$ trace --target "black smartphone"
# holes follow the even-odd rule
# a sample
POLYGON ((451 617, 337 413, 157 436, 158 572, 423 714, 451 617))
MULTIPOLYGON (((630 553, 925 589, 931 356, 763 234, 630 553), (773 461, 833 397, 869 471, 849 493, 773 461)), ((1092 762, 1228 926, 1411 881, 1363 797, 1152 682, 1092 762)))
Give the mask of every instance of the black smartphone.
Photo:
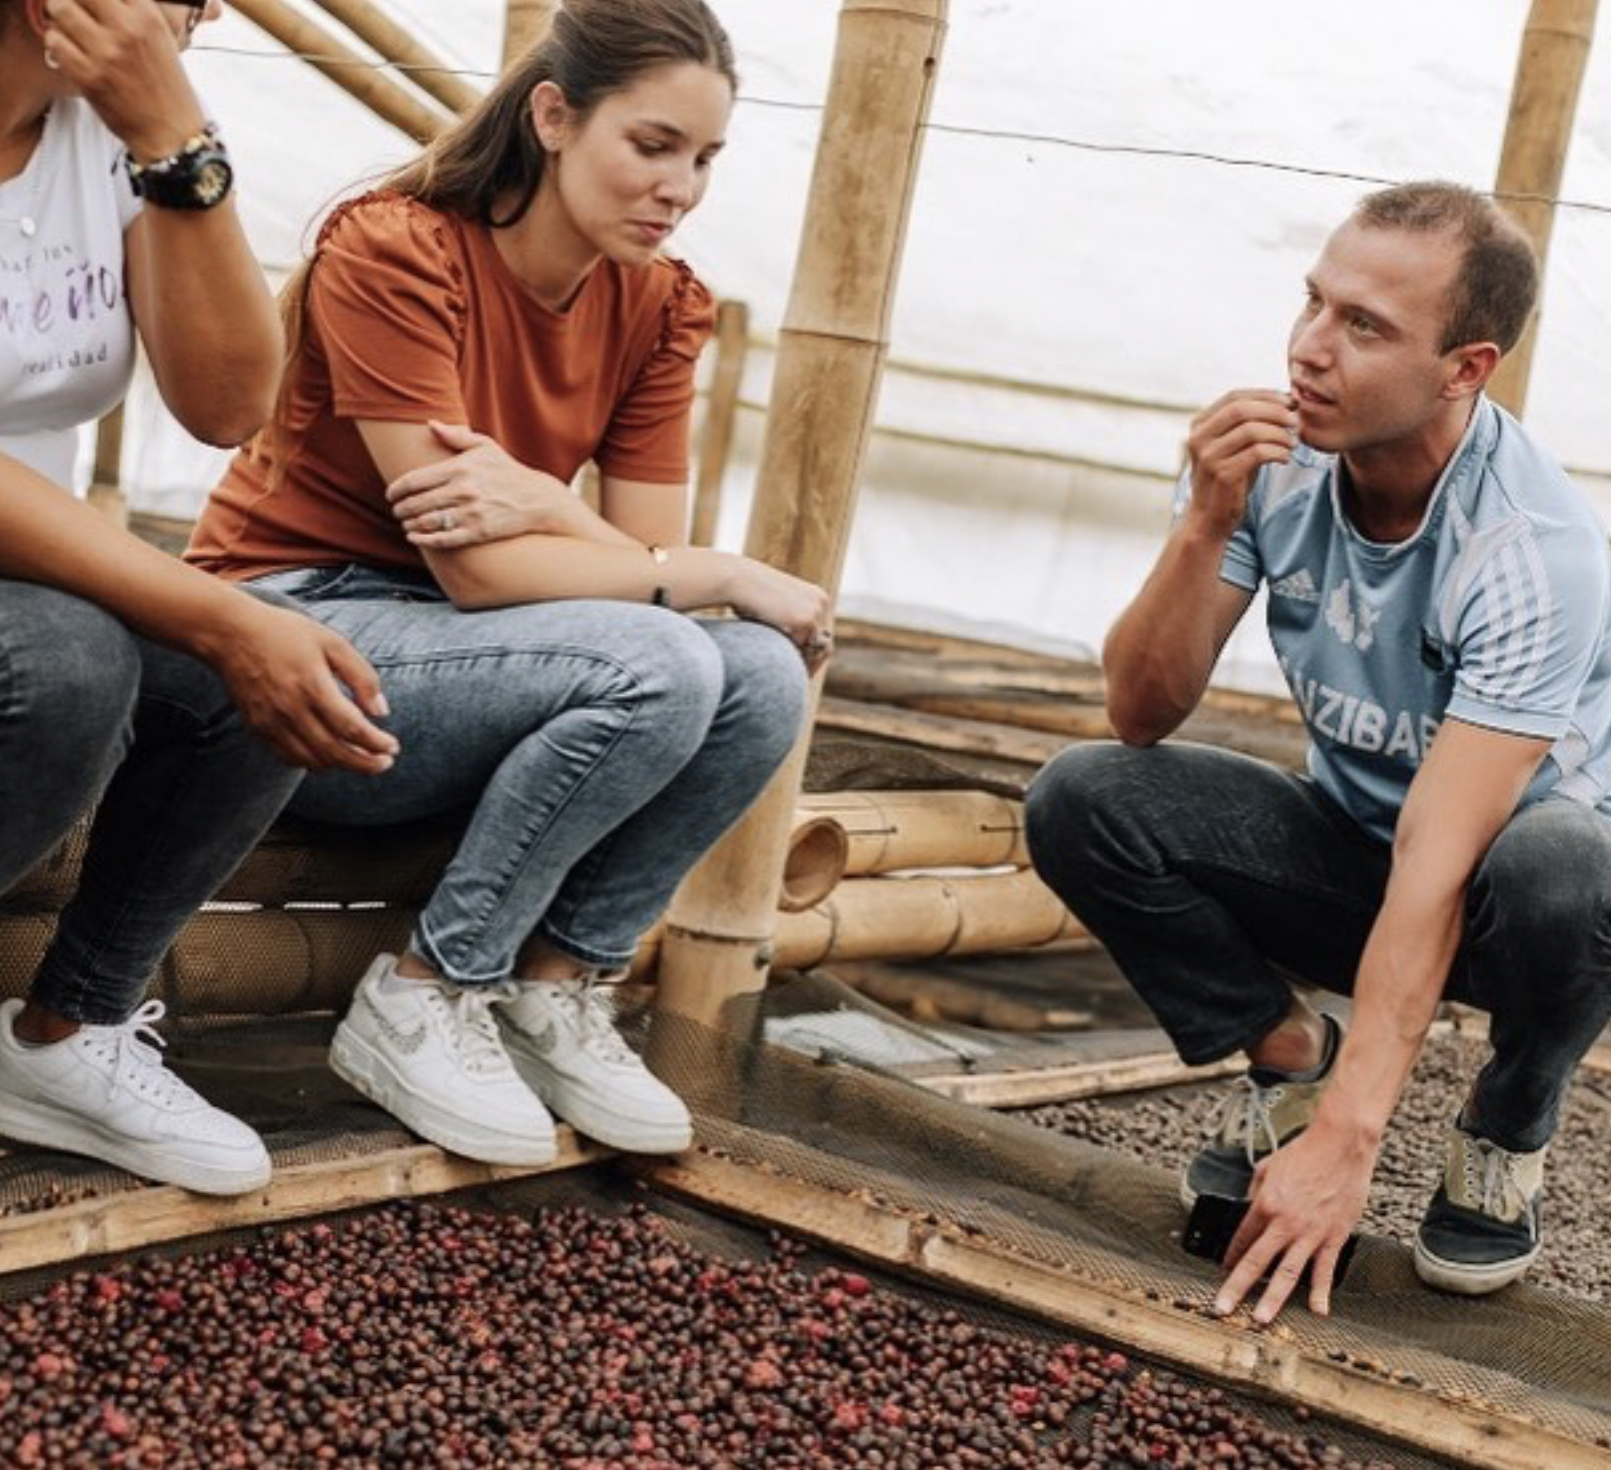
MULTIPOLYGON (((1204 1193, 1198 1196, 1189 1215, 1182 1239, 1184 1249, 1195 1256, 1221 1263, 1250 1205, 1250 1200, 1204 1193)), ((1333 1275, 1332 1287, 1339 1287, 1344 1280, 1357 1243, 1357 1235, 1351 1234, 1340 1251, 1333 1275)), ((1299 1287, 1307 1287, 1309 1271, 1306 1265, 1299 1287)))

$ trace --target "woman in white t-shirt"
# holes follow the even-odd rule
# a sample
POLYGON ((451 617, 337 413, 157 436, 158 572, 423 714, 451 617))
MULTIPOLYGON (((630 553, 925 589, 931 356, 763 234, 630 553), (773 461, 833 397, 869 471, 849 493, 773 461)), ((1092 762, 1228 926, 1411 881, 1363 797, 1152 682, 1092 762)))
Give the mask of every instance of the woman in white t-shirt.
POLYGON ((191 569, 124 533, 67 491, 77 428, 114 407, 126 391, 139 338, 167 405, 192 434, 219 445, 241 442, 271 409, 282 346, 275 311, 234 212, 227 154, 185 77, 179 51, 218 0, 0 0, 0 895, 50 850, 81 815, 98 803, 79 889, 64 913, 27 999, 0 1005, 0 1135, 97 1157, 149 1177, 219 1194, 250 1190, 267 1181, 270 1159, 253 1130, 209 1105, 163 1067, 152 1029, 162 1006, 140 1001, 152 972, 186 920, 231 872, 283 805, 306 767, 387 768, 396 743, 366 717, 386 712, 373 671, 340 638, 310 620, 191 569))

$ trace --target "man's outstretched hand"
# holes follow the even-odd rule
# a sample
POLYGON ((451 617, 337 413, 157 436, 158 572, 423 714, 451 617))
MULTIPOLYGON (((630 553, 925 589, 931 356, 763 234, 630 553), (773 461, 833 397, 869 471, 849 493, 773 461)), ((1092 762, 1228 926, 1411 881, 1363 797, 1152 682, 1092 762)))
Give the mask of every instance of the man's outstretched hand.
POLYGON ((1306 1266, 1310 1267, 1309 1308, 1319 1315, 1328 1314, 1338 1259, 1365 1206, 1376 1155, 1374 1147, 1330 1129, 1319 1118, 1310 1128, 1259 1163, 1251 1189, 1252 1203, 1224 1258, 1230 1273, 1215 1299, 1215 1310, 1223 1315, 1235 1311, 1265 1277, 1269 1279, 1252 1312, 1260 1325, 1273 1321, 1300 1281, 1306 1266))

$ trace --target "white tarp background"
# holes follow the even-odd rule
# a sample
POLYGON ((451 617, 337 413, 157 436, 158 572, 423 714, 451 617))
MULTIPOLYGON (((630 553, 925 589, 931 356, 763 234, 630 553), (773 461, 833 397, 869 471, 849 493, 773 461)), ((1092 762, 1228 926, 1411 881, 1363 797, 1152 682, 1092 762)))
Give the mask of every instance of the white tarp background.
MULTIPOLYGON (((1527 0, 1358 0, 1347 6, 1253 0, 1109 0, 955 0, 892 333, 894 359, 1180 405, 1202 404, 1233 385, 1284 383, 1283 345, 1304 272, 1328 229, 1370 184, 1303 170, 1392 179, 1439 175, 1487 188, 1495 176, 1527 0), (1211 154, 1283 167, 1240 166, 1170 153, 1211 154)), ((935 626, 981 625, 1029 640, 1095 641, 1143 572, 1164 526, 1185 414, 943 382, 897 371, 887 381, 879 418, 892 431, 874 445, 844 580, 845 605, 935 626)), ((747 301, 757 333, 773 336, 783 316, 837 21, 836 0, 721 0, 739 55, 745 90, 709 199, 674 242, 719 294, 747 301)), ((351 183, 406 156, 411 145, 237 16, 201 33, 193 72, 237 153, 248 229, 264 262, 279 267, 297 258, 314 215, 351 183)), ((1611 34, 1592 54, 1562 196, 1598 206, 1558 214, 1528 421, 1608 507, 1611 496, 1611 34)), ((218 462, 158 423, 146 392, 134 412, 124 474, 135 504, 175 514, 194 509, 218 462)), ((502 0, 390 0, 386 7, 457 68, 491 74, 502 46, 502 0)), ((761 424, 745 414, 719 539, 739 544, 761 424)), ((1261 632, 1250 628, 1230 651, 1260 680, 1269 660, 1261 632)), ((755 353, 745 398, 764 404, 770 362, 755 353)))

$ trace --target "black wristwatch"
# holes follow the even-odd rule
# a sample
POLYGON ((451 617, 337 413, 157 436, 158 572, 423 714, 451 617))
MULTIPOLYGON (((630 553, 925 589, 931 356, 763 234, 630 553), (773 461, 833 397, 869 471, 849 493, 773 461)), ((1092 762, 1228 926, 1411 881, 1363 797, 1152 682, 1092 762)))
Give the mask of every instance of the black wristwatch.
POLYGON ((222 202, 229 194, 233 183, 233 171, 226 148, 215 124, 209 122, 202 131, 188 140, 172 155, 142 166, 125 152, 124 162, 134 193, 148 203, 163 208, 198 211, 210 209, 222 202))

